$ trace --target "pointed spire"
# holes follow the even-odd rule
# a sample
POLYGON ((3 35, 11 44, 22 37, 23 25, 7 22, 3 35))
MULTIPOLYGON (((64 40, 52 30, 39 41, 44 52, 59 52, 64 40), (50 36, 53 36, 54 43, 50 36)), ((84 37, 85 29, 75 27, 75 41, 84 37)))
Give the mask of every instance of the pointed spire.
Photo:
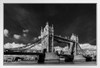
POLYGON ((51 30, 52 28, 52 32, 54 32, 54 28, 52 23, 51 30))
POLYGON ((48 22, 46 22, 46 26, 45 27, 46 29, 50 27, 49 26, 48 22))
POLYGON ((79 44, 79 39, 77 34, 77 41, 79 44))
POLYGON ((43 35, 43 28, 41 26, 41 38, 43 35))
POLYGON ((42 26, 41 28, 41 32, 43 32, 42 26))
POLYGON ((48 21, 46 24, 47 25, 49 25, 48 21))

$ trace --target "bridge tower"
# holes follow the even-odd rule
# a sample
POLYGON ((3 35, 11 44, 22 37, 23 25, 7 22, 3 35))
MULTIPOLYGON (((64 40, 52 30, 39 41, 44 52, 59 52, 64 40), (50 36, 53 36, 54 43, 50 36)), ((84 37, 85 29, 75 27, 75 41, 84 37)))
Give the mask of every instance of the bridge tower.
POLYGON ((72 33, 71 40, 75 41, 74 50, 74 56, 82 54, 83 52, 79 44, 79 40, 78 35, 77 37, 74 33, 73 35, 72 33))
POLYGON ((53 36, 54 34, 54 30, 53 25, 51 26, 49 26, 48 22, 47 22, 45 27, 43 28, 41 28, 41 43, 44 48, 46 48, 47 52, 53 52, 54 48, 54 40, 53 36))
POLYGON ((73 44, 75 44, 74 47, 74 55, 77 55, 77 52, 79 49, 78 45, 79 41, 78 36, 77 36, 74 34, 72 34, 70 39, 76 42, 73 44))

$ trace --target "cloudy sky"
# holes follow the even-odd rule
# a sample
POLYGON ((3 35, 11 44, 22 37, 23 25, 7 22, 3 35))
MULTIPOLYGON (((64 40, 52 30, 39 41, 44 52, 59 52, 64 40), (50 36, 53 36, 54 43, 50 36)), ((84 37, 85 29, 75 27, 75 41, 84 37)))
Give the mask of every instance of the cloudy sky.
POLYGON ((28 42, 41 34, 40 33, 41 26, 44 27, 47 21, 50 25, 53 24, 54 26, 54 30, 56 35, 69 36, 71 36, 72 33, 74 33, 79 36, 79 42, 82 43, 89 42, 91 44, 96 44, 96 4, 4 4, 4 29, 6 33, 4 37, 4 42, 10 42, 14 41, 19 42, 28 42))

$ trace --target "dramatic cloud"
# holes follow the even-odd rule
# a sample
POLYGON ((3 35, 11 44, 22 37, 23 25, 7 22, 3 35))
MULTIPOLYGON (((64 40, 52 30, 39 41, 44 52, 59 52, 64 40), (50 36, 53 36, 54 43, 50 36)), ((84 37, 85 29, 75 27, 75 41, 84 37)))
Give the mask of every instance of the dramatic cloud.
POLYGON ((4 29, 4 36, 7 37, 8 37, 8 35, 9 31, 6 29, 4 29))
POLYGON ((26 37, 28 35, 24 33, 23 36, 26 37))
MULTIPOLYGON (((25 39, 25 40, 32 40, 34 37, 38 37, 40 35, 40 29, 41 29, 41 26, 44 27, 47 21, 49 22, 50 25, 52 24, 54 25, 54 33, 55 33, 55 35, 61 35, 61 36, 70 36, 72 33, 74 33, 79 36, 79 41, 80 43, 90 42, 91 44, 96 44, 96 40, 94 40, 94 39, 96 39, 96 4, 7 4, 8 3, 4 4, 4 28, 8 29, 10 31, 10 36, 14 34, 18 34, 24 37, 26 37, 27 36, 29 39, 25 39), (92 41, 93 39, 94 41, 92 41), (92 42, 90 42, 91 40, 92 42), (29 29, 27 30, 27 29, 29 29)), ((24 39, 23 39, 24 40, 24 39)))
POLYGON ((6 49, 12 48, 16 48, 26 46, 25 44, 19 44, 14 42, 12 43, 6 43, 4 46, 4 48, 8 48, 6 49))
POLYGON ((16 34, 15 34, 12 36, 16 39, 20 39, 21 36, 16 34))
POLYGON ((26 32, 26 33, 30 31, 27 29, 22 31, 25 32, 26 32))
POLYGON ((89 44, 90 43, 83 43, 85 44, 80 44, 81 48, 84 49, 89 49, 96 50, 97 46, 89 44))
POLYGON ((24 30, 23 31, 23 36, 26 37, 29 31, 28 29, 24 30))

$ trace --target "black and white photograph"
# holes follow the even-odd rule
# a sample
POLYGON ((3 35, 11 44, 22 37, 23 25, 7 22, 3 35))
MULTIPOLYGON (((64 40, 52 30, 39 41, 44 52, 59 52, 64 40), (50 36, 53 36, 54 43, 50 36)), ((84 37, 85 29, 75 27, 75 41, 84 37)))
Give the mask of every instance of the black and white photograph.
POLYGON ((67 66, 71 65, 71 66, 75 65, 79 66, 83 65, 84 66, 90 65, 91 66, 96 66, 97 64, 97 35, 97 28, 96 30, 97 24, 97 3, 4 3, 3 6, 4 6, 3 9, 4 13, 3 14, 3 26, 4 24, 3 33, 3 65, 6 66, 11 65, 9 66, 26 65, 26 66, 33 65, 62 65, 67 66))

